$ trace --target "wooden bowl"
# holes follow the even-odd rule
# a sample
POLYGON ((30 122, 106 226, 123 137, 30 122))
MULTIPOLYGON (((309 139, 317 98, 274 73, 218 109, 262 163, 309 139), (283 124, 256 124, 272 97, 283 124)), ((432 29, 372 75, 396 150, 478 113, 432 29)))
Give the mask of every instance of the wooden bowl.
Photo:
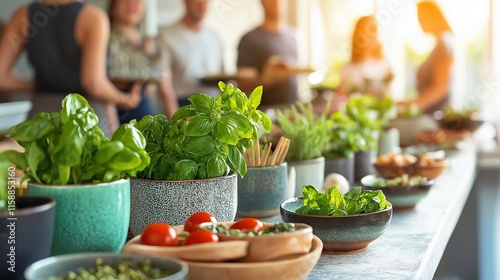
MULTIPOLYGON (((310 250, 313 237, 313 232, 312 227, 306 224, 297 223, 295 224, 296 230, 292 232, 288 232, 272 235, 268 235, 249 237, 229 236, 221 234, 218 234, 220 240, 225 242, 230 241, 244 241, 249 242, 247 254, 244 258, 237 260, 244 262, 257 262, 273 260, 290 255, 299 254, 307 254, 310 250)), ((224 224, 229 227, 234 223, 230 222, 231 223, 218 223, 220 224, 224 224)), ((273 225, 273 223, 263 223, 265 227, 273 225)))
POLYGON ((449 163, 447 159, 442 159, 444 160, 439 160, 435 161, 432 165, 427 166, 423 166, 417 163, 413 172, 411 175, 425 177, 430 180, 433 180, 440 176, 446 169, 447 168, 449 163))
POLYGON ((396 166, 383 164, 373 163, 373 167, 374 167, 378 175, 381 177, 389 179, 392 178, 399 177, 405 174, 412 174, 415 170, 415 166, 412 164, 405 165, 403 166, 396 166))
POLYGON ((304 279, 307 275, 314 267, 319 259, 323 248, 323 243, 317 236, 313 236, 311 249, 307 254, 292 255, 271 261, 243 263, 239 262, 217 263, 195 262, 187 262, 189 267, 189 280, 196 280, 203 279, 206 280, 230 280, 234 279, 243 280, 268 279, 282 280, 289 279, 304 279))

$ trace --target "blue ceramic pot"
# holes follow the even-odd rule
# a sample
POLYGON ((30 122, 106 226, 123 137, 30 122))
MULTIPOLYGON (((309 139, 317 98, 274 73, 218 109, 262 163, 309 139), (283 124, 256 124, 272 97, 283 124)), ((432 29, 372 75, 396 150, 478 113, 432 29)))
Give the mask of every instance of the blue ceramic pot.
POLYGON ((239 177, 238 180, 238 215, 246 217, 267 217, 279 214, 279 206, 282 201, 285 200, 287 191, 287 164, 286 162, 278 166, 256 167, 248 167, 248 172, 243 178, 239 177))
POLYGON ((51 254, 56 255, 81 252, 120 252, 126 240, 130 216, 130 180, 123 179, 107 183, 57 186, 28 183, 28 196, 43 196, 53 198, 56 202, 56 215, 54 235, 51 254))

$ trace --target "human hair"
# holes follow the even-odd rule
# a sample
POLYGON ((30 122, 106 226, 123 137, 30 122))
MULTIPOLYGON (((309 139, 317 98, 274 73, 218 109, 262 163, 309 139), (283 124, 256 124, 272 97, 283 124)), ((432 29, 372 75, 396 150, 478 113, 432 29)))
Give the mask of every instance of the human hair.
POLYGON ((422 1, 417 4, 419 19, 420 23, 424 30, 424 31, 436 34, 439 34, 445 32, 452 32, 452 29, 443 13, 438 4, 432 1, 422 1))
POLYGON ((360 62, 370 58, 378 59, 382 59, 382 46, 378 40, 378 28, 376 20, 373 16, 364 16, 359 19, 356 24, 354 30, 352 41, 351 58, 351 62, 360 62))
POLYGON ((109 3, 107 11, 107 13, 111 24, 112 23, 114 22, 112 13, 118 1, 119 0, 110 0, 109 3))

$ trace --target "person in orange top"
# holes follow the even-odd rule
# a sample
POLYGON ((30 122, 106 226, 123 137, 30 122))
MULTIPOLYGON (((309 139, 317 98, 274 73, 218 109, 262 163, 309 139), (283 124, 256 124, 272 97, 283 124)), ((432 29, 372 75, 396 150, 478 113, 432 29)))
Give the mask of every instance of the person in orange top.
POLYGON ((380 97, 387 93, 391 81, 393 77, 392 69, 388 61, 384 58, 381 44, 378 39, 378 28, 376 20, 373 16, 363 16, 356 22, 352 40, 351 61, 343 67, 340 76, 340 84, 336 91, 339 95, 345 95, 353 93, 368 93, 380 97))
POLYGON ((418 95, 416 99, 403 102, 402 105, 417 104, 421 112, 430 114, 445 107, 448 103, 453 59, 453 35, 452 30, 443 13, 436 3, 429 1, 424 1, 417 4, 418 12, 418 18, 423 31, 434 36, 436 40, 436 45, 426 60, 422 63, 417 72, 417 85, 418 95))

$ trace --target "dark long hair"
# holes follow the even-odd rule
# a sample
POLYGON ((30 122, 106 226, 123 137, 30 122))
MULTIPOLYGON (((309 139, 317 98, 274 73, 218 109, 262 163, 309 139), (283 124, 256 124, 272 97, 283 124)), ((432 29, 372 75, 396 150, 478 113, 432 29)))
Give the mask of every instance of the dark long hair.
POLYGON ((111 24, 114 22, 112 15, 112 12, 116 5, 117 1, 118 0, 110 0, 109 3, 107 11, 109 19, 111 24))

